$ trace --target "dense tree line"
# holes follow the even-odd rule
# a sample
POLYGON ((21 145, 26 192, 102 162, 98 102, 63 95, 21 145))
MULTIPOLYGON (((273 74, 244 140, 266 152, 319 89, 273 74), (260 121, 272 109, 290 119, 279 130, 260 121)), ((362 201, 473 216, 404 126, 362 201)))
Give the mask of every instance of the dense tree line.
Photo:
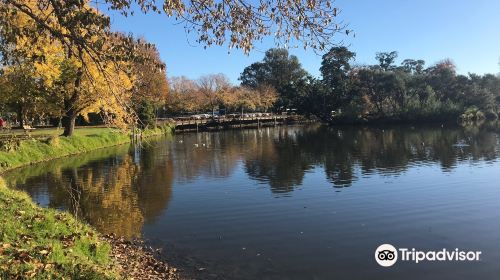
MULTIPOLYGON (((64 136, 72 135, 77 117, 87 118, 97 114, 107 123, 117 126, 128 127, 137 123, 144 125, 150 124, 163 108, 172 114, 213 111, 223 108, 227 111, 266 110, 271 109, 277 112, 292 108, 304 114, 316 116, 324 120, 351 121, 396 120, 400 121, 461 119, 466 120, 497 118, 499 111, 499 77, 492 75, 458 75, 451 61, 445 60, 427 68, 423 60, 405 59, 401 65, 394 65, 398 52, 376 53, 377 65, 351 65, 355 54, 344 47, 333 47, 324 55, 319 78, 313 77, 303 69, 297 57, 289 55, 286 49, 269 49, 261 62, 254 63, 243 70, 240 86, 232 86, 223 75, 209 75, 194 81, 184 78, 172 79, 170 87, 166 78, 165 67, 153 45, 141 39, 111 31, 110 18, 88 1, 38 0, 34 1, 0 0, 0 108, 3 115, 8 114, 21 125, 34 119, 58 118, 64 127, 64 136), (167 101, 169 88, 172 94, 167 101)), ((188 31, 201 24, 205 27, 197 31, 200 43, 205 45, 222 44, 250 51, 254 41, 272 33, 278 42, 288 46, 292 37, 303 42, 304 46, 320 50, 332 45, 332 35, 344 30, 343 26, 336 24, 337 10, 328 0, 316 1, 293 0, 284 4, 281 0, 264 2, 256 6, 248 6, 246 1, 229 1, 222 5, 197 0, 172 2, 166 0, 161 7, 153 1, 105 0, 110 9, 130 15, 132 3, 139 4, 143 11, 163 12, 168 16, 176 16, 184 22, 188 31)))
POLYGON ((256 111, 267 112, 273 105, 276 101, 278 95, 272 86, 262 86, 253 88, 246 86, 235 86, 231 84, 226 75, 220 74, 205 75, 195 80, 192 80, 183 76, 170 78, 169 82, 170 88, 170 95, 166 107, 169 114, 174 116, 185 115, 196 113, 208 113, 213 114, 223 112, 227 113, 234 112, 242 113, 250 111, 256 111))
POLYGON ((326 121, 362 122, 371 121, 434 121, 455 120, 459 118, 463 120, 497 119, 500 108, 500 77, 491 74, 481 75, 472 74, 464 75, 457 74, 455 65, 449 60, 444 60, 425 68, 425 60, 405 59, 400 65, 396 65, 397 51, 376 53, 377 65, 351 65, 356 54, 345 47, 334 47, 322 56, 321 78, 314 78, 303 69, 296 56, 290 56, 286 49, 271 49, 267 51, 263 60, 246 67, 240 76, 241 84, 249 87, 272 86, 278 91, 278 100, 274 105, 275 110, 280 111, 286 108, 294 108, 302 113, 315 116, 326 121))

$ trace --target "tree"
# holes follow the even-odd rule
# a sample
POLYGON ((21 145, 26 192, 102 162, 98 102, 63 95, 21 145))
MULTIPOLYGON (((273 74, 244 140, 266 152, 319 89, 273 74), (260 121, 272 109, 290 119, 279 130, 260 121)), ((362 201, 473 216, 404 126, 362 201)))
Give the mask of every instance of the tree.
POLYGON ((220 73, 219 74, 203 76, 199 78, 197 83, 198 89, 204 101, 205 107, 211 111, 213 116, 218 105, 222 103, 222 97, 225 92, 229 91, 231 86, 228 78, 224 74, 220 73))
POLYGON ((348 74, 351 68, 350 64, 349 62, 355 57, 355 53, 350 51, 345 47, 334 47, 322 57, 322 61, 320 69, 323 78, 323 82, 329 87, 333 89, 337 88, 341 89, 345 86, 348 79, 348 74))
POLYGON ((301 104, 298 108, 299 113, 304 114, 309 116, 313 115, 319 118, 324 121, 331 121, 332 115, 332 110, 337 109, 337 103, 331 103, 327 101, 331 99, 333 95, 330 89, 328 89, 324 82, 321 80, 311 78, 308 83, 307 90, 301 97, 300 104, 301 104))
POLYGON ((241 112, 241 114, 243 114, 245 110, 255 110, 256 108, 255 96, 256 94, 254 89, 242 86, 243 87, 238 87, 234 88, 233 93, 235 95, 234 102, 232 105, 237 108, 240 108, 241 112))
POLYGON ((257 109, 259 109, 265 112, 269 111, 267 110, 271 108, 272 108, 276 101, 278 97, 278 95, 275 89, 271 86, 267 85, 265 85, 258 87, 255 91, 255 101, 257 109))
POLYGON ((47 105, 47 95, 42 81, 36 78, 32 64, 27 64, 23 63, 4 68, 3 73, 0 77, 0 100, 7 108, 4 109, 10 110, 16 113, 20 127, 24 126, 28 117, 40 117, 50 112, 50 106, 47 105))
POLYGON ((255 110, 260 110, 265 112, 274 105, 277 99, 277 94, 275 89, 271 86, 261 86, 255 89, 247 87, 242 86, 238 87, 232 87, 225 90, 221 96, 221 101, 225 108, 231 110, 231 111, 248 109, 255 110))
POLYGON ((148 43, 143 39, 139 39, 140 43, 137 46, 137 50, 139 54, 138 58, 132 63, 132 72, 134 75, 134 81, 132 99, 133 99, 134 109, 139 114, 139 120, 145 125, 152 125, 158 116, 159 107, 160 109, 167 103, 169 88, 166 72, 166 68, 165 64, 161 59, 158 51, 154 45, 150 45, 149 47, 145 47, 148 43), (162 65, 162 67, 157 67, 157 65, 162 65))
POLYGON ((128 0, 105 0, 110 4, 112 9, 118 9, 126 15, 133 2, 138 3, 143 11, 152 10, 159 13, 162 9, 166 15, 174 18, 184 25, 186 31, 199 34, 197 41, 207 46, 228 44, 230 48, 238 48, 247 53, 252 49, 254 41, 260 41, 266 36, 272 36, 279 46, 288 46, 293 38, 302 41, 304 48, 310 47, 314 49, 321 50, 334 45, 333 39, 338 32, 345 31, 348 35, 352 30, 346 30, 344 25, 335 21, 340 11, 333 4, 331 0, 292 0, 288 1, 280 0, 260 1, 256 2, 247 0, 233 1, 226 0, 218 1, 190 0, 186 1, 180 0, 173 1, 169 0, 159 1, 164 3, 157 6, 154 1, 128 0))
POLYGON ((202 99, 198 90, 197 85, 195 81, 191 80, 184 76, 179 77, 171 77, 169 80, 169 89, 170 95, 168 101, 166 105, 168 111, 175 114, 179 114, 191 112, 195 112, 202 109, 202 99))
MULTIPOLYGON (((316 1, 302 0, 285 1, 281 0, 262 1, 257 4, 250 1, 214 1, 192 0, 188 1, 178 0, 174 1, 166 0, 156 3, 150 0, 103 0, 110 9, 119 11, 124 15, 132 14, 131 7, 137 3, 143 12, 151 11, 165 14, 170 17, 174 17, 178 22, 183 23, 186 30, 198 34, 198 42, 208 46, 215 44, 220 45, 228 43, 229 47, 241 48, 247 54, 253 46, 253 42, 262 40, 266 36, 273 36, 279 45, 288 45, 293 38, 302 41, 305 47, 321 50, 334 44, 333 39, 337 32, 345 31, 348 35, 351 30, 345 30, 345 26, 335 20, 339 14, 339 10, 333 6, 331 0, 320 0, 316 1)), ((47 33, 54 40, 60 41, 61 45, 75 46, 94 58, 96 62, 100 60, 103 53, 102 46, 106 40, 104 35, 110 31, 110 18, 100 13, 95 13, 90 5, 90 0, 73 1, 61 0, 38 0, 27 3, 23 0, 0 0, 0 18, 5 19, 2 23, 10 35, 6 37, 12 39, 23 30, 10 22, 11 11, 24 14, 37 23, 37 28, 27 35, 35 41, 37 35, 47 33), (43 13, 34 12, 34 5, 39 10, 43 10, 43 13), (93 38, 100 38, 97 42, 93 38)), ((131 50, 133 46, 128 38, 121 42, 122 47, 131 50)))
MULTIPOLYGON (((98 65, 102 63, 106 64, 108 60, 122 60, 131 59, 136 56, 135 43, 132 36, 124 36, 111 32, 109 18, 91 5, 92 1, 88 0, 75 1, 57 0, 36 0, 32 1, 16 0, 0 0, 0 23, 2 27, 1 42, 0 46, 16 45, 24 40, 28 40, 32 46, 45 42, 47 37, 51 43, 56 42, 65 48, 67 52, 83 61, 83 69, 87 68, 81 54, 85 54, 93 63, 98 65), (110 40, 113 44, 110 48, 110 40)), ((122 5, 121 9, 126 9, 123 5, 131 1, 124 0, 105 0, 111 4, 110 8, 118 8, 122 5)), ((142 6, 149 5, 146 1, 136 1, 142 6)), ((10 58, 4 52, 3 58, 10 58)), ((43 56, 38 59, 43 61, 43 56)))
POLYGON ((456 68, 455 64, 449 59, 445 59, 426 69, 426 73, 427 81, 432 88, 437 92, 439 97, 441 101, 451 100, 458 101, 459 94, 461 91, 456 89, 457 83, 456 84, 457 79, 456 68))
POLYGON ((379 66, 385 71, 391 70, 395 67, 393 65, 395 61, 395 60, 398 56, 398 52, 394 51, 390 52, 377 52, 376 54, 376 58, 379 62, 379 66))
POLYGON ((58 6, 56 1, 46 2, 42 1, 22 3, 14 1, 2 1, 0 7, 0 14, 5 15, 1 20, 2 26, 0 33, 2 59, 3 64, 8 66, 19 60, 34 64, 34 77, 40 80, 51 94, 50 98, 63 115, 64 136, 70 136, 74 133, 75 119, 80 114, 85 114, 92 110, 96 110, 103 114, 104 118, 115 125, 129 121, 130 104, 124 98, 131 85, 131 78, 127 71, 130 67, 121 57, 124 51, 115 45, 122 36, 101 30, 103 16, 89 5, 84 4, 80 5, 82 1, 68 1, 58 6), (88 50, 85 45, 73 40, 78 37, 99 47, 100 52, 96 58, 97 53, 88 50), (43 17, 44 21, 40 22, 39 17, 43 17), (48 28, 41 28, 44 24, 48 28), (10 13, 10 9, 15 12, 10 13))
POLYGON ((351 69, 350 62, 355 56, 355 53, 350 51, 345 47, 334 47, 322 57, 322 61, 320 71, 323 77, 322 82, 325 86, 324 90, 322 112, 317 115, 323 118, 331 118, 331 112, 338 109, 341 103, 343 103, 347 97, 349 80, 348 74, 351 69))
POLYGON ((288 108, 294 106, 293 101, 297 94, 295 86, 304 82, 307 78, 308 74, 302 67, 296 56, 290 55, 286 49, 271 49, 266 52, 263 61, 254 63, 244 69, 240 76, 241 85, 255 89, 256 89, 262 86, 271 86, 275 88, 278 93, 278 99, 275 105, 276 108, 288 108))
POLYGON ((464 93, 464 100, 466 107, 476 107, 484 112, 488 112, 488 111, 496 113, 498 105, 497 104, 496 99, 500 94, 499 79, 493 75, 489 74, 482 76, 475 74, 469 74, 469 77, 462 76, 467 79, 463 82, 462 81, 464 93))
POLYGON ((405 72, 409 73, 422 74, 424 69, 425 61, 423 60, 405 59, 401 64, 405 72))
POLYGON ((141 125, 142 127, 146 127, 150 125, 155 125, 156 118, 157 116, 155 102, 154 104, 151 100, 145 99, 139 100, 140 103, 135 105, 136 109, 135 109, 138 115, 139 120, 141 121, 141 125))
POLYGON ((123 69, 123 67, 111 62, 103 66, 102 70, 106 72, 106 76, 101 75, 97 65, 91 63, 87 63, 88 71, 86 75, 82 75, 82 64, 80 59, 67 58, 62 61, 60 68, 61 74, 54 84, 53 92, 53 96, 55 103, 63 112, 63 116, 64 136, 70 136, 74 134, 75 120, 78 115, 86 115, 91 112, 99 112, 107 123, 112 124, 119 127, 123 127, 133 122, 128 110, 131 106, 131 100, 133 80, 123 69))
MULTIPOLYGON (((136 43, 132 37, 111 32, 109 18, 89 3, 93 1, 41 0, 29 1, 19 0, 0 0, 0 51, 4 62, 17 55, 24 56, 44 64, 46 54, 31 55, 27 49, 19 49, 18 45, 44 46, 47 42, 59 46, 67 59, 77 66, 74 70, 72 79, 74 83, 71 94, 66 93, 64 117, 65 135, 71 135, 74 129, 75 107, 80 107, 70 103, 78 101, 86 93, 101 91, 81 88, 85 78, 93 86, 96 71, 107 80, 116 78, 109 72, 111 63, 115 63, 115 70, 136 60, 142 54, 136 51, 136 43), (11 53, 12 45, 16 51, 11 53)), ((198 42, 206 46, 228 44, 230 48, 240 48, 247 54, 253 46, 254 42, 272 34, 279 46, 288 45, 292 39, 302 41, 304 46, 320 50, 333 44, 334 34, 344 30, 344 25, 335 22, 339 10, 328 0, 311 1, 305 0, 281 1, 264 1, 257 4, 244 1, 204 1, 200 0, 182 1, 166 0, 158 6, 154 1, 130 0, 105 0, 104 2, 109 8, 127 15, 132 13, 130 7, 135 3, 144 11, 163 12, 185 24, 186 31, 198 33, 198 42)), ((134 112, 126 100, 116 100, 112 103, 123 105, 122 112, 134 112)), ((100 96, 101 100, 107 100, 107 96, 100 96)), ((130 114, 127 118, 134 118, 135 114, 130 114)), ((111 85, 108 91, 115 90, 111 85)), ((68 89, 67 84, 61 88, 68 89)), ((113 93, 114 97, 122 95, 113 93)), ((145 42, 146 48, 151 46, 145 42)), ((117 118, 106 118, 113 120, 117 118)))

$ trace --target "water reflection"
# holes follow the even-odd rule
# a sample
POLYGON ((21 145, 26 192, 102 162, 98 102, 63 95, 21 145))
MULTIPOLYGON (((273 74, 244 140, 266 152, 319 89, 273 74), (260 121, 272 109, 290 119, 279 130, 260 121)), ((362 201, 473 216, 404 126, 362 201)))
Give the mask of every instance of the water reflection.
POLYGON ((65 159, 59 159, 46 164, 20 169, 6 174, 6 179, 10 185, 15 185, 24 190, 41 203, 45 202, 45 206, 68 210, 76 216, 88 222, 104 233, 115 233, 129 238, 140 235, 144 223, 150 222, 164 210, 171 197, 172 189, 173 171, 171 159, 156 157, 155 151, 162 146, 156 146, 157 149, 145 148, 139 153, 129 152, 129 146, 125 145, 104 150, 96 151, 83 155, 65 159))
POLYGON ((140 235, 144 224, 151 223, 165 211, 172 196, 173 185, 196 181, 204 182, 233 176, 239 165, 249 179, 268 186, 277 197, 293 195, 293 190, 302 185, 306 174, 320 169, 333 188, 350 187, 362 177, 372 174, 389 175, 398 175, 415 165, 439 165, 443 171, 450 171, 461 162, 491 161, 499 156, 498 125, 482 128, 468 128, 432 126, 422 127, 330 127, 315 125, 308 126, 265 128, 252 130, 181 134, 169 139, 160 139, 131 150, 129 146, 121 146, 14 170, 4 175, 9 184, 25 190, 40 203, 47 206, 68 210, 96 227, 103 233, 115 233, 128 237, 140 235))
POLYGON ((437 126, 413 127, 406 126, 394 127, 334 127, 318 126, 267 128, 259 130, 231 131, 216 133, 201 133, 194 135, 178 135, 173 150, 176 156, 175 175, 177 180, 193 180, 200 176, 217 177, 228 177, 239 161, 243 162, 246 174, 252 179, 269 184, 272 192, 279 193, 291 192, 296 186, 300 186, 306 173, 318 167, 323 167, 327 179, 331 182, 333 187, 349 187, 357 180, 357 176, 376 173, 395 175, 405 171, 412 165, 439 164, 444 171, 452 170, 460 161, 490 161, 496 159, 499 153, 497 129, 490 129, 447 127, 437 126))

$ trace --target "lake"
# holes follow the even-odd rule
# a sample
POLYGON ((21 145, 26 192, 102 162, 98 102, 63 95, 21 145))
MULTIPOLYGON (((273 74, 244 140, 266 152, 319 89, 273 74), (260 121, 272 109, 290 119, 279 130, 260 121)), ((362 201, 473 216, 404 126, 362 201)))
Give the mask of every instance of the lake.
POLYGON ((330 127, 317 125, 307 125, 213 132, 188 133, 146 141, 135 147, 124 145, 34 165, 3 174, 9 186, 27 191, 42 206, 67 210, 91 224, 103 233, 116 233, 129 238, 142 237, 152 245, 163 249, 168 260, 202 279, 469 279, 497 279, 500 272, 500 126, 462 128, 448 125, 363 127, 359 126, 330 127), (380 267, 374 259, 375 249, 385 242, 396 247, 423 250, 467 250, 482 251, 481 260, 469 262, 398 262, 392 267, 380 267))

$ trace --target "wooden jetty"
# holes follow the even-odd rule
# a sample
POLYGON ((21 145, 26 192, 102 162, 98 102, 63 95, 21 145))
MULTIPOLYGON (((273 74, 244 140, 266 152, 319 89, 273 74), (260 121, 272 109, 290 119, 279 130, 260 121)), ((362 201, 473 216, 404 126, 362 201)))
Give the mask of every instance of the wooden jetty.
POLYGON ((225 117, 210 118, 198 119, 185 117, 185 118, 162 119, 158 119, 158 124, 160 125, 164 122, 174 123, 176 131, 193 131, 214 130, 235 128, 273 126, 299 122, 301 121, 301 117, 296 115, 272 115, 270 116, 237 117, 239 118, 225 117))

